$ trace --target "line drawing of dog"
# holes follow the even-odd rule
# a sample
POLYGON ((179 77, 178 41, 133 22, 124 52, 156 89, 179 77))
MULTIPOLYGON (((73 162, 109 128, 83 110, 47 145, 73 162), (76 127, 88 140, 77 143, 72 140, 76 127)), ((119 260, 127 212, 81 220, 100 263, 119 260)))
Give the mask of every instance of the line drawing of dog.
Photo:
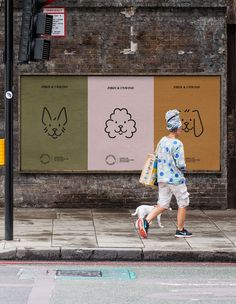
MULTIPOLYGON (((146 217, 155 207, 156 206, 146 205, 143 204, 136 208, 135 212, 130 215, 135 216, 137 215, 139 219, 140 218, 146 218, 146 217)), ((157 217, 157 223, 160 228, 164 228, 164 227, 161 223, 161 215, 160 213, 157 217)), ((169 210, 172 210, 170 207, 169 210)))
POLYGON ((192 110, 186 109, 183 111, 179 111, 181 112, 182 124, 182 129, 184 132, 188 132, 193 131, 195 137, 197 137, 201 136, 204 131, 204 129, 200 113, 198 110, 192 110))
POLYGON ((136 121, 133 120, 131 115, 126 108, 115 108, 113 112, 113 113, 110 114, 110 119, 108 119, 105 123, 106 128, 104 129, 110 138, 115 138, 120 135, 120 136, 124 135, 127 138, 132 138, 134 134, 137 130, 136 125, 136 121))

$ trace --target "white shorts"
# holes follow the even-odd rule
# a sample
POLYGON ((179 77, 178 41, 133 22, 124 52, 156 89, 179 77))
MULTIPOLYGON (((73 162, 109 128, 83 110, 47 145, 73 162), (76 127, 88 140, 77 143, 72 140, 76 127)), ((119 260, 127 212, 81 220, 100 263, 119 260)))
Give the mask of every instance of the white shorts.
POLYGON ((159 193, 158 205, 163 208, 164 208, 168 209, 171 201, 172 196, 173 194, 176 198, 177 202, 179 208, 183 208, 188 206, 189 204, 189 194, 187 190, 186 184, 175 185, 171 184, 163 183, 159 182, 161 183, 158 183, 159 193))

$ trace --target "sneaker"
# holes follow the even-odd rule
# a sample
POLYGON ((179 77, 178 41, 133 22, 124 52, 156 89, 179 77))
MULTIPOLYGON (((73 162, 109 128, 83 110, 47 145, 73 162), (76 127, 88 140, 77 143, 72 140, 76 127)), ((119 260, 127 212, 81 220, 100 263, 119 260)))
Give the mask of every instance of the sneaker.
POLYGON ((147 238, 148 232, 149 224, 146 219, 139 218, 136 222, 136 227, 137 225, 139 235, 144 238, 147 238))
POLYGON ((180 238, 185 238, 192 237, 192 233, 186 230, 187 229, 182 229, 181 231, 177 229, 175 235, 175 237, 180 238))

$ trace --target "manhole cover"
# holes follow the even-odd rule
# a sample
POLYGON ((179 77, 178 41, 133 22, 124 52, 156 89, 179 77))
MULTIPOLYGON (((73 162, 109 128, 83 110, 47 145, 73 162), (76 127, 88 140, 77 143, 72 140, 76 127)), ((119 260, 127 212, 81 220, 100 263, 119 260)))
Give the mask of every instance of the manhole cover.
POLYGON ((56 276, 60 277, 102 277, 102 272, 100 271, 81 270, 80 270, 56 270, 56 276))

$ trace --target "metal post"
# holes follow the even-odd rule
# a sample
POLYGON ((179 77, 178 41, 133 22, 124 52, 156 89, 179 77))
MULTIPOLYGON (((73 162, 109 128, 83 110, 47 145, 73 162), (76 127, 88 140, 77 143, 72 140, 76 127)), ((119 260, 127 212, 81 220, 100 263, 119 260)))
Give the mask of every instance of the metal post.
POLYGON ((6 143, 5 154, 6 158, 5 177, 5 240, 13 240, 13 95, 12 91, 13 77, 13 0, 5 0, 5 135, 6 143))

